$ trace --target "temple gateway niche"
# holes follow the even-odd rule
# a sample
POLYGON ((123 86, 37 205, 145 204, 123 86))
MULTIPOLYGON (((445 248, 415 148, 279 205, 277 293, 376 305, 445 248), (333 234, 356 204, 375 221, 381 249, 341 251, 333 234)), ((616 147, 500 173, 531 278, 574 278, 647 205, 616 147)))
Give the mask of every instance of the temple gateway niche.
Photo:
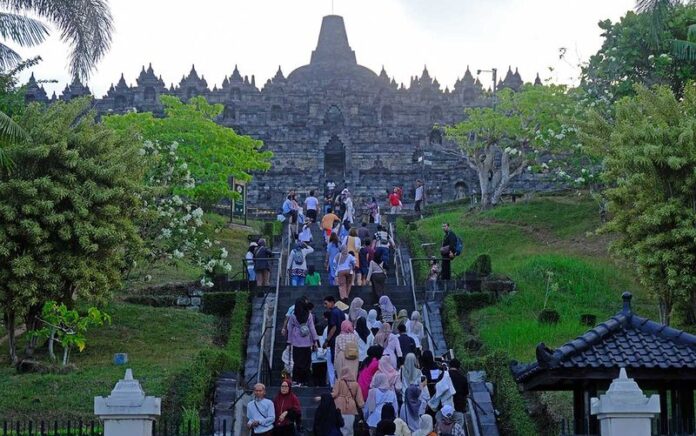
MULTIPOLYGON (((247 188, 250 207, 277 208, 288 189, 293 188, 301 193, 322 188, 329 177, 346 181, 358 197, 376 196, 384 201, 384 193, 395 184, 404 184, 408 204, 416 177, 425 179, 431 203, 456 198, 456 182, 461 180, 471 187, 479 186, 475 175, 465 163, 438 151, 449 143, 434 126, 452 124, 462 120, 465 108, 489 105, 490 100, 481 83, 463 63, 462 75, 451 88, 441 86, 426 68, 407 83, 397 83, 383 68, 379 74, 358 64, 356 54, 350 46, 343 17, 332 15, 323 18, 316 48, 311 54, 309 64, 297 68, 286 77, 281 69, 260 88, 254 75, 243 75, 237 67, 221 83, 210 88, 205 78, 194 67, 176 84, 167 85, 151 66, 142 69, 134 85, 129 85, 123 77, 101 98, 94 101, 99 113, 123 113, 131 109, 163 115, 160 95, 174 95, 185 101, 194 96, 202 96, 212 103, 222 104, 225 109, 216 122, 263 141, 266 149, 274 153, 271 171, 257 174, 247 188), (428 167, 413 159, 414 153, 428 153, 428 167), (285 170, 289 161, 298 166, 289 172, 285 170)), ((26 100, 48 103, 60 99, 65 100, 90 94, 89 88, 76 81, 66 86, 61 96, 49 97, 32 75, 27 86, 26 100)), ((510 188, 512 192, 548 187, 537 183, 535 176, 522 175, 510 188)), ((509 68, 499 88, 519 89, 523 82, 518 72, 509 68)))

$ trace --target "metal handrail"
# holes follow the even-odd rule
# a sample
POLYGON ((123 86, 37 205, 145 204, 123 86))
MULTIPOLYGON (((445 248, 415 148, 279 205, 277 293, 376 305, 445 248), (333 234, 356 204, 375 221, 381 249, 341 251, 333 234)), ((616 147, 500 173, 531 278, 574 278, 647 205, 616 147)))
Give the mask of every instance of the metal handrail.
POLYGON ((403 261, 401 257, 401 253, 400 248, 396 243, 396 239, 394 235, 394 230, 393 223, 389 222, 389 234, 395 246, 394 250, 395 254, 394 258, 395 270, 396 285, 400 286, 399 273, 399 269, 401 270, 401 274, 402 280, 404 276, 403 265, 403 261))
MULTIPOLYGON (((273 363, 274 355, 276 330, 277 326, 277 319, 278 305, 280 282, 282 260, 284 255, 281 251, 280 256, 281 261, 279 264, 279 268, 276 281, 275 297, 272 323, 271 342, 270 346, 269 369, 269 378, 273 369, 273 363)), ((289 257, 289 250, 285 252, 289 257)))
MULTIPOLYGON (((261 383, 262 373, 262 369, 265 352, 264 353, 266 335, 268 330, 267 323, 268 312, 265 307, 270 290, 265 293, 261 306, 264 312, 262 322, 262 326, 264 326, 264 330, 261 336, 261 339, 259 343, 259 358, 256 377, 257 377, 257 383, 261 383)), ((276 287, 275 291, 276 297, 274 312, 277 310, 277 298, 280 281, 281 268, 283 257, 283 252, 281 251, 278 259, 270 258, 270 259, 279 261, 276 274, 276 287)), ((273 322, 273 327, 275 327, 275 319, 273 322)), ((272 340, 274 339, 274 335, 272 335, 272 340)), ((271 357, 272 355, 272 347, 271 349, 271 357)))
POLYGON ((468 404, 468 408, 472 426, 473 428, 473 436, 480 436, 480 432, 479 428, 480 426, 480 422, 473 403, 471 397, 468 397, 467 400, 468 404))

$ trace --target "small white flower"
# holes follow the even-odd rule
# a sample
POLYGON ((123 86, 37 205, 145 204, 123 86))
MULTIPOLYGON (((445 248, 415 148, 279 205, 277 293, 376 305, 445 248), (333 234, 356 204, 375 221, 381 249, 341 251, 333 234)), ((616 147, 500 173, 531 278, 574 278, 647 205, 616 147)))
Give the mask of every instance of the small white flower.
POLYGON ((183 203, 182 199, 177 195, 175 195, 172 199, 173 203, 178 206, 181 206, 183 203))
POLYGON ((185 162, 179 167, 184 170, 188 169, 188 166, 186 162, 185 162))
POLYGON ((141 156, 144 156, 146 154, 146 150, 143 148, 142 148, 138 150, 138 154, 141 156))
POLYGON ((220 257, 223 258, 223 259, 228 257, 228 252, 224 246, 221 250, 221 252, 220 257))
POLYGON ((528 166, 527 169, 528 172, 531 172, 532 171, 532 167, 530 166, 528 166))
POLYGON ((145 281, 148 282, 152 280, 152 276, 148 274, 148 275, 145 276, 145 281))
POLYGON ((183 258, 185 254, 177 249, 175 249, 173 253, 173 256, 176 258, 183 258))
POLYGON ((549 168, 547 164, 546 163, 542 163, 541 166, 543 169, 547 169, 549 168))
POLYGON ((203 210, 199 207, 193 211, 192 210, 191 215, 196 218, 201 218, 203 215, 203 210))

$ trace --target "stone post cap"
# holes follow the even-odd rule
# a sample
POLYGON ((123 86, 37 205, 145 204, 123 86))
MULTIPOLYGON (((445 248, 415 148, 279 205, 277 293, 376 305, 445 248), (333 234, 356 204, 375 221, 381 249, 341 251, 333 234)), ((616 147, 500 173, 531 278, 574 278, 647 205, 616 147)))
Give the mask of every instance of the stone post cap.
POLYGON ((133 378, 132 370, 128 368, 123 379, 119 380, 109 396, 105 398, 103 397, 95 397, 94 402, 95 414, 100 416, 109 415, 161 415, 161 399, 156 397, 146 396, 138 380, 133 378))
POLYGON ((626 369, 621 367, 619 377, 614 380, 606 394, 601 395, 600 398, 592 398, 591 411, 592 415, 609 414, 628 414, 632 415, 653 414, 660 413, 659 395, 653 395, 649 398, 643 394, 637 383, 632 379, 627 377, 626 369))

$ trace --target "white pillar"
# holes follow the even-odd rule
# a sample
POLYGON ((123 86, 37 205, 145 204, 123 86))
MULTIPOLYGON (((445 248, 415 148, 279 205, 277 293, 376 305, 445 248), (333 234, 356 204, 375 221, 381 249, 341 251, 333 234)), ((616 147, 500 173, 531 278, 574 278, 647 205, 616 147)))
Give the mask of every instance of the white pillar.
POLYGON ((653 395, 649 398, 645 396, 635 381, 627 377, 625 368, 621 368, 619 377, 613 381, 607 393, 591 400, 591 413, 598 417, 602 436, 622 436, 626 435, 637 436, 651 436, 651 419, 660 412, 659 395, 653 395))
POLYGON ((145 395, 138 380, 133 380, 132 369, 127 369, 124 378, 118 382, 109 397, 94 397, 94 412, 104 423, 104 436, 151 436, 154 419, 161 414, 161 402, 160 398, 145 395))

